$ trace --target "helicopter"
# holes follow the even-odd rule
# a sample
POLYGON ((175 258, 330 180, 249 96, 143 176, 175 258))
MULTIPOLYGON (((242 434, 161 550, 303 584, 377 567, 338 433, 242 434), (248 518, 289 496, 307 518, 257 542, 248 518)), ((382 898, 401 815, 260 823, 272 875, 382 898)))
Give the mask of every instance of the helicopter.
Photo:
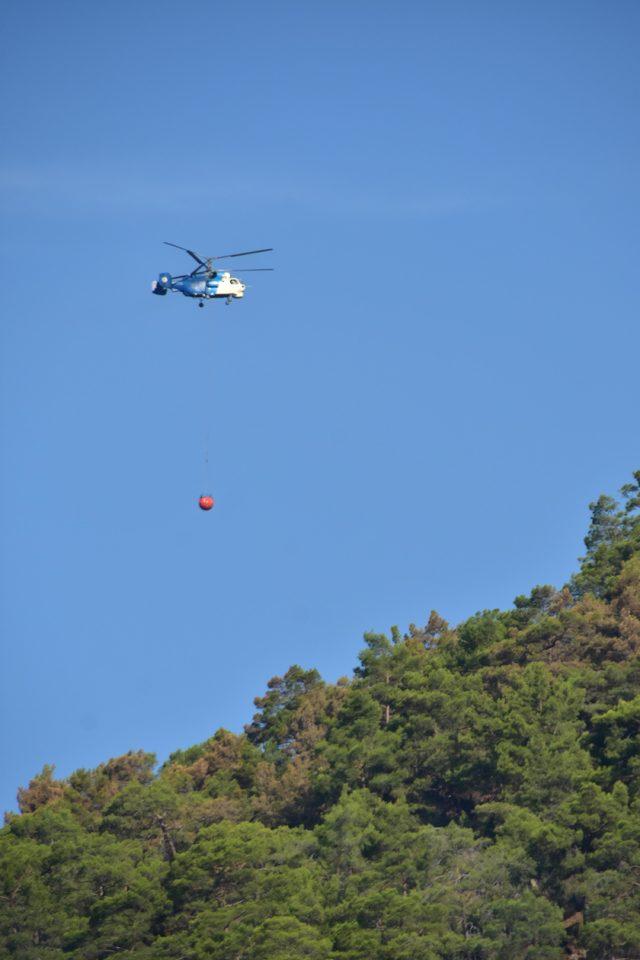
MULTIPOLYGON (((244 297, 246 286, 241 280, 233 276, 227 271, 217 269, 213 263, 219 260, 273 251, 272 247, 212 257, 204 257, 190 249, 165 241, 165 244, 185 251, 198 265, 191 273, 177 276, 166 273, 160 273, 158 279, 152 282, 151 289, 154 294, 164 296, 169 291, 182 293, 186 297, 197 299, 199 307, 204 307, 204 300, 225 299, 227 306, 235 299, 240 299, 244 297)), ((264 272, 271 271, 275 268, 246 268, 237 272, 264 272)))

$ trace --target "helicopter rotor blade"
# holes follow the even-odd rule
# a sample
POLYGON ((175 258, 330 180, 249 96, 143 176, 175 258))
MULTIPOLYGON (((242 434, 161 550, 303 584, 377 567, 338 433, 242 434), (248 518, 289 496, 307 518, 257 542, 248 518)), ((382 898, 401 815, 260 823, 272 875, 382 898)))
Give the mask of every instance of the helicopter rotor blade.
POLYGON ((275 268, 241 268, 243 269, 233 270, 237 273, 252 272, 273 272, 275 268))
POLYGON ((261 253, 264 252, 271 252, 275 248, 262 248, 260 249, 237 253, 212 257, 211 260, 216 260, 237 257, 261 253))
POLYGON ((175 244, 170 242, 163 242, 163 243, 184 251, 196 261, 200 266, 206 267, 206 263, 198 254, 191 250, 175 244))

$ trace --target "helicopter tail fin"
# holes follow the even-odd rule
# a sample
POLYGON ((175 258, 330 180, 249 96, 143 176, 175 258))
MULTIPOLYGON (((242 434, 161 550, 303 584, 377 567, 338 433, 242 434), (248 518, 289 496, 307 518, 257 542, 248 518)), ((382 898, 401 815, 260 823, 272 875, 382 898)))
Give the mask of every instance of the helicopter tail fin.
POLYGON ((172 278, 170 274, 164 273, 165 274, 160 274, 158 280, 153 280, 151 287, 153 293, 159 295, 166 295, 168 289, 170 289, 172 284, 172 278))

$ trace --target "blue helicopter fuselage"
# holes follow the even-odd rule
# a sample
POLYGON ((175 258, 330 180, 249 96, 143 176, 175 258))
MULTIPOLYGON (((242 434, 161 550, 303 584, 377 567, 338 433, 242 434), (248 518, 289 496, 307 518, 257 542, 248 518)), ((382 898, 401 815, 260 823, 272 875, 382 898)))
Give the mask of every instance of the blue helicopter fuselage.
POLYGON ((169 291, 182 293, 184 296, 201 299, 224 298, 228 300, 232 298, 243 298, 245 286, 242 282, 225 271, 215 271, 207 276, 189 276, 175 279, 168 273, 160 274, 158 280, 152 282, 152 292, 158 295, 165 295, 169 291))
POLYGON ((171 286, 173 290, 177 290, 189 297, 206 296, 208 282, 206 278, 195 277, 174 281, 171 286))

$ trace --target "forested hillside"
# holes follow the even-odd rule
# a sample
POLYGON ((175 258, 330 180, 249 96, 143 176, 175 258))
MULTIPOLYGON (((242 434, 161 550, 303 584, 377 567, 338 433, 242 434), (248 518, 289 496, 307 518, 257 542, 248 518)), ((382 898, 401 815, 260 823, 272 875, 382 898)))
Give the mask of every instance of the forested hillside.
POLYGON ((299 960, 535 960, 640 958, 640 470, 618 500, 604 496, 591 506, 592 518, 579 571, 562 589, 539 585, 507 611, 485 610, 453 628, 434 611, 425 625, 368 636, 353 678, 325 684, 317 672, 295 666, 271 681, 243 735, 220 730, 201 744, 174 753, 156 773, 155 756, 136 751, 58 781, 48 766, 18 793, 20 814, 10 815, 0 837, 0 955, 25 960, 299 960))

